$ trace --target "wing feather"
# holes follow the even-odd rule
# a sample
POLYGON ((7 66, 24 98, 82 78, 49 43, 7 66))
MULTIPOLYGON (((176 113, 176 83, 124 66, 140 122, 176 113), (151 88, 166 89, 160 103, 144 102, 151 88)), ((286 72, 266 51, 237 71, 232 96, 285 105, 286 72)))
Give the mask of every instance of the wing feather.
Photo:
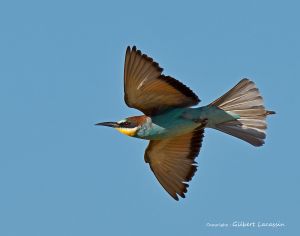
POLYGON ((127 105, 130 107, 138 109, 150 116, 161 112, 172 107, 189 107, 198 104, 200 101, 196 94, 193 93, 193 91, 183 84, 170 76, 166 76, 162 74, 163 69, 151 58, 144 54, 134 46, 133 48, 128 47, 126 51, 124 69, 124 99, 127 105))
POLYGON ((149 165, 159 182, 168 193, 176 200, 178 200, 178 195, 184 198, 189 185, 186 182, 190 181, 197 169, 195 158, 199 153, 204 133, 204 129, 195 129, 193 132, 169 139, 157 140, 151 140, 145 152, 145 160, 149 165))

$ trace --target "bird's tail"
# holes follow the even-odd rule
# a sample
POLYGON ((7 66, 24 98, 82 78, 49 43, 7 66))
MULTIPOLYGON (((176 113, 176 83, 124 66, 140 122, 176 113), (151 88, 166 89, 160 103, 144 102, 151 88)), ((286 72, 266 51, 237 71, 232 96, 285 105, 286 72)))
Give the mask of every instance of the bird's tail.
POLYGON ((267 115, 274 114, 276 112, 266 110, 263 104, 263 99, 260 94, 254 82, 247 79, 242 79, 239 83, 226 93, 222 96, 210 104, 212 106, 216 106, 230 114, 238 115, 240 117, 235 120, 216 124, 214 128, 243 140, 255 146, 260 146, 264 144, 264 140, 266 136, 265 131, 267 127, 266 119, 267 115))

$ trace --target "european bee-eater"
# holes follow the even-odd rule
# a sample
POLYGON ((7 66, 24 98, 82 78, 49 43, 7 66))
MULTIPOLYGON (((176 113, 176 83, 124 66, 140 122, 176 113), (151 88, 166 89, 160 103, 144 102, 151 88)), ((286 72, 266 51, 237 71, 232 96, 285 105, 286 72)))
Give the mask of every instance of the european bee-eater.
POLYGON ((241 139, 255 146, 262 146, 266 137, 265 131, 267 127, 266 120, 267 115, 276 113, 266 110, 263 104, 263 100, 255 84, 248 79, 243 79, 235 86, 221 97, 206 106, 191 108, 201 101, 192 90, 174 78, 162 74, 163 69, 153 59, 142 53, 133 46, 127 48, 125 57, 124 74, 124 95, 125 103, 130 107, 140 110, 145 115, 130 117, 117 122, 106 122, 95 124, 112 127, 126 135, 142 139, 150 140, 144 156, 145 162, 149 164, 151 169, 162 186, 176 201, 180 195, 184 199, 188 184, 197 170, 197 164, 195 160, 200 150, 205 128, 213 128, 241 139))

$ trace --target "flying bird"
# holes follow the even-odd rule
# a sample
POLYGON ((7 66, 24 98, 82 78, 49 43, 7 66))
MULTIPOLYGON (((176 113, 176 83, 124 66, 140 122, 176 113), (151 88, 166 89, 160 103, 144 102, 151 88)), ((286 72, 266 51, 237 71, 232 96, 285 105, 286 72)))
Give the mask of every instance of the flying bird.
POLYGON ((144 155, 145 162, 149 164, 151 169, 159 182, 166 191, 176 200, 180 197, 184 198, 188 187, 188 183, 194 175, 197 169, 197 163, 195 159, 199 153, 204 135, 204 128, 213 128, 243 140, 257 147, 263 145, 266 137, 265 131, 267 127, 266 117, 276 112, 266 110, 263 103, 263 99, 254 82, 248 79, 243 79, 225 94, 208 105, 200 107, 193 107, 201 101, 192 90, 174 78, 162 74, 163 69, 151 58, 134 47, 127 47, 125 58, 124 73, 124 99, 127 106, 142 111, 144 115, 130 117, 116 122, 104 122, 95 124, 111 127, 126 135, 150 141, 144 155))

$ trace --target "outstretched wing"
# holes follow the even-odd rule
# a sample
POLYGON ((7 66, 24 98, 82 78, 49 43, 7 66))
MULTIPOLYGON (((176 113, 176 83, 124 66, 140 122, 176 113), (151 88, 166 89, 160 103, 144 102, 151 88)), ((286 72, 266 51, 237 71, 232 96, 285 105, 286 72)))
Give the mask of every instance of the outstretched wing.
POLYGON ((184 198, 188 186, 187 182, 191 180, 197 169, 196 162, 194 161, 200 150, 202 141, 204 134, 204 129, 199 129, 187 134, 169 139, 157 140, 151 140, 145 152, 145 161, 149 164, 151 169, 160 183, 169 194, 176 200, 178 200, 178 195, 184 198))
POLYGON ((177 80, 169 76, 166 76, 162 74, 163 69, 159 67, 159 64, 153 61, 153 59, 144 54, 134 46, 131 50, 129 46, 126 51, 124 70, 124 90, 125 94, 124 98, 126 103, 129 107, 135 108, 147 115, 151 115, 156 114, 171 107, 187 107, 195 105, 200 102, 199 98, 194 94, 192 90, 177 80))

